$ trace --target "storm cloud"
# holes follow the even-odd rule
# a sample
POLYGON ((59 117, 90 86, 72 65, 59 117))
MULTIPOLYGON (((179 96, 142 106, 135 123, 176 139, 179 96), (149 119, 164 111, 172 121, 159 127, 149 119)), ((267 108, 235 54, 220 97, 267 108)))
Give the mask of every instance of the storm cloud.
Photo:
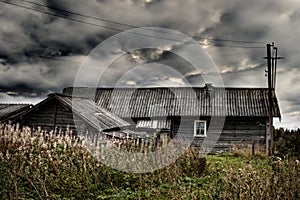
MULTIPOLYGON (((52 92, 60 92, 65 87, 73 86, 76 75, 82 64, 87 58, 92 50, 104 40, 123 31, 141 27, 160 27, 175 30, 187 35, 199 42, 214 62, 221 74, 226 87, 267 87, 265 74, 266 62, 263 58, 266 54, 265 48, 266 43, 274 42, 279 48, 279 54, 286 59, 278 61, 277 84, 276 90, 282 114, 282 122, 275 125, 298 129, 300 117, 300 96, 299 92, 300 82, 300 48, 298 47, 300 31, 300 2, 296 0, 235 0, 225 1, 209 0, 188 0, 184 1, 176 0, 97 0, 91 1, 47 0, 38 1, 30 0, 12 0, 8 3, 0 2, 0 92, 0 102, 35 102, 52 92)), ((138 86, 150 82, 159 85, 185 85, 186 81, 195 86, 203 86, 202 72, 196 72, 187 61, 169 52, 177 48, 182 48, 180 42, 176 45, 160 46, 158 41, 157 49, 143 49, 126 52, 121 45, 118 52, 108 52, 108 54, 117 54, 122 52, 122 56, 113 62, 106 71, 102 84, 106 86, 113 86, 117 83, 126 86, 138 86), (175 71, 179 72, 182 76, 164 69, 163 65, 168 66, 175 71), (156 71, 151 70, 151 62, 156 71), (137 69, 131 73, 128 73, 131 69, 137 69)), ((167 34, 162 32, 160 36, 169 38, 167 34)), ((199 58, 199 63, 204 62, 199 58)))

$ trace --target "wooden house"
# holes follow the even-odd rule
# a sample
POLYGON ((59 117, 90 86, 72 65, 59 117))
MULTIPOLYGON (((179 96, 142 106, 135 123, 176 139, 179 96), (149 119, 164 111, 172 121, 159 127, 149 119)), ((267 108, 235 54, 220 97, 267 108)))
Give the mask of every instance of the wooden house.
MULTIPOLYGON (((208 84, 204 87, 195 87, 191 88, 183 87, 163 88, 165 87, 135 88, 65 88, 62 94, 50 94, 46 99, 20 115, 15 121, 27 126, 34 128, 41 127, 45 130, 65 130, 68 126, 74 133, 88 131, 100 132, 122 138, 130 135, 136 137, 147 137, 154 133, 160 132, 161 137, 174 137, 180 135, 180 137, 193 140, 192 145, 196 146, 200 146, 204 140, 217 132, 213 125, 222 125, 220 135, 217 142, 214 146, 214 150, 228 150, 234 145, 246 145, 254 142, 264 148, 267 148, 269 135, 268 130, 269 105, 268 100, 268 88, 219 88, 208 84)), ((281 117, 277 100, 274 90, 272 96, 273 105, 272 110, 273 117, 281 117)))
MULTIPOLYGON (((143 127, 156 129, 160 129, 166 133, 173 137, 179 134, 184 137, 193 139, 193 145, 200 145, 205 138, 213 133, 215 129, 209 129, 213 120, 223 119, 224 122, 218 142, 214 145, 216 150, 227 150, 234 145, 252 144, 254 142, 267 149, 269 135, 268 130, 269 105, 268 100, 268 88, 218 88, 208 84, 204 87, 185 88, 187 87, 161 88, 64 88, 63 95, 74 95, 80 98, 90 98, 99 106, 116 115, 126 121, 136 124, 137 127, 143 127)), ((273 101, 272 113, 273 117, 281 117, 278 102, 274 91, 272 91, 272 103, 273 101)))

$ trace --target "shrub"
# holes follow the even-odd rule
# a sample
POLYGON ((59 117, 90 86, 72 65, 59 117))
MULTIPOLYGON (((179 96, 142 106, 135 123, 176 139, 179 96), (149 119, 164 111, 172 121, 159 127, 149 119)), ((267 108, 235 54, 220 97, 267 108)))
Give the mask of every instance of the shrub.
POLYGON ((296 158, 300 159, 300 129, 296 130, 285 130, 282 128, 275 130, 275 145, 278 155, 282 157, 287 156, 298 157, 296 158))

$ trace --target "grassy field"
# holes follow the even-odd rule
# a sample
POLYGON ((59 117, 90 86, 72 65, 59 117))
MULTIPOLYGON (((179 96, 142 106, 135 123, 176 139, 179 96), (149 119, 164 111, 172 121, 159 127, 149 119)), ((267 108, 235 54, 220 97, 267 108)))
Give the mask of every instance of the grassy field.
POLYGON ((286 158, 259 156, 253 157, 242 152, 236 152, 229 154, 210 155, 201 160, 194 151, 190 150, 172 165, 168 167, 151 173, 137 174, 129 174, 108 168, 92 157, 86 149, 77 141, 67 136, 46 135, 38 131, 32 132, 28 129, 19 130, 15 127, 0 125, 0 199, 7 199, 296 199, 299 199, 300 186, 300 162, 293 158, 286 158))

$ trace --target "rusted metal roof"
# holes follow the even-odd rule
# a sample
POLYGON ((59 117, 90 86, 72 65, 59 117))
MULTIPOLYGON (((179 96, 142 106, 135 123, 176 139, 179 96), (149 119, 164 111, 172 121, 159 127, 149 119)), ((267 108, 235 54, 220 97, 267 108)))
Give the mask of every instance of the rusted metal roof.
POLYGON ((11 120, 13 119, 24 112, 30 109, 33 106, 30 104, 0 104, 0 122, 11 120))
MULTIPOLYGON (((213 87, 209 90, 204 87, 196 87, 192 88, 180 87, 174 88, 89 88, 75 88, 73 95, 73 88, 65 88, 63 92, 65 94, 91 98, 101 107, 106 109, 120 117, 125 118, 141 118, 173 116, 219 116, 242 117, 267 117, 269 105, 268 100, 268 88, 221 88, 213 87)), ((280 117, 280 111, 275 93, 273 90, 273 107, 272 112, 274 117, 280 117)))

